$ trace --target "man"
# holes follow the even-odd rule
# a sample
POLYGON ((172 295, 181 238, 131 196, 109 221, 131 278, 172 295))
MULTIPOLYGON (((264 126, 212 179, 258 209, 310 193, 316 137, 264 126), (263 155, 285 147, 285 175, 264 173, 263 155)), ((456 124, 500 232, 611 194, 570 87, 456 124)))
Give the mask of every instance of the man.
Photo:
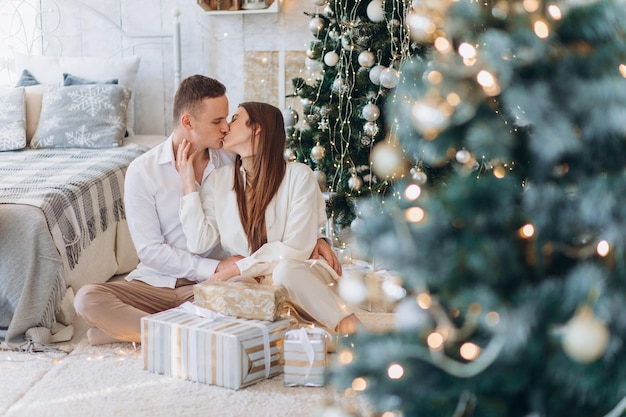
MULTIPOLYGON (((193 300, 193 285, 207 279, 214 273, 231 265, 242 257, 227 257, 219 246, 199 255, 189 252, 178 214, 179 203, 183 193, 182 183, 176 167, 176 152, 184 139, 192 145, 190 151, 198 152, 193 165, 197 185, 201 185, 215 168, 232 162, 235 157, 221 149, 223 138, 229 130, 227 119, 229 106, 225 86, 218 81, 201 75, 194 75, 184 80, 177 90, 174 102, 174 130, 167 140, 134 160, 129 166, 125 178, 125 207, 129 230, 139 258, 139 265, 123 281, 88 285, 79 290, 74 303, 76 311, 91 327, 86 334, 91 345, 122 341, 141 342, 141 318, 157 312, 176 307, 184 302, 193 300)), ((339 274, 342 268, 327 242, 321 238, 311 257, 323 256, 339 274)))

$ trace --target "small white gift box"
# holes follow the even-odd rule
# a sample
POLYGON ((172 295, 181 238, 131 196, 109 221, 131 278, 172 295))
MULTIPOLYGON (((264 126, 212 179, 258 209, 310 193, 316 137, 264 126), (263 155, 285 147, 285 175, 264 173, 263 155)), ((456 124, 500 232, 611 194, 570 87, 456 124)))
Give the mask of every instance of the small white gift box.
POLYGON ((282 352, 282 345, 285 333, 289 327, 289 320, 264 321, 235 318, 218 315, 205 309, 201 309, 191 303, 186 303, 182 306, 142 318, 142 355, 145 369, 151 372, 233 389, 239 389, 281 373, 283 369, 282 352), (194 313, 207 314, 204 318, 194 313))
POLYGON ((327 334, 325 330, 317 328, 301 328, 299 329, 290 330, 285 334, 284 347, 284 385, 289 386, 304 386, 321 387, 325 384, 327 360, 327 353, 326 344, 327 334))

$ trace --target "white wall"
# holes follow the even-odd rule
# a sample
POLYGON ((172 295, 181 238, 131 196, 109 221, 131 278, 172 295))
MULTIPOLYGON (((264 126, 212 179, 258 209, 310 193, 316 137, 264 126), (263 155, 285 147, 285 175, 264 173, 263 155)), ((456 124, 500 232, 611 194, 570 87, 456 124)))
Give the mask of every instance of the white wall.
MULTIPOLYGON (((182 47, 182 78, 199 73, 217 78, 227 86, 231 109, 244 99, 244 53, 252 51, 304 51, 314 37, 308 29, 309 18, 303 11, 313 11, 315 7, 312 0, 281 0, 279 13, 211 15, 191 0, 41 0, 44 28, 55 36, 47 36, 43 45, 33 36, 26 34, 27 42, 17 41, 14 36, 7 36, 8 22, 15 21, 15 10, 11 6, 18 5, 31 28, 33 16, 32 9, 38 5, 38 0, 0 0, 0 74, 13 50, 47 55, 80 56, 108 56, 117 54, 142 56, 135 93, 136 105, 136 132, 146 134, 167 134, 171 128, 171 102, 174 92, 173 46, 169 39, 161 40, 152 36, 173 33, 173 9, 178 8, 180 12, 182 47)), ((283 97, 278 97, 278 103, 284 103, 283 97)))

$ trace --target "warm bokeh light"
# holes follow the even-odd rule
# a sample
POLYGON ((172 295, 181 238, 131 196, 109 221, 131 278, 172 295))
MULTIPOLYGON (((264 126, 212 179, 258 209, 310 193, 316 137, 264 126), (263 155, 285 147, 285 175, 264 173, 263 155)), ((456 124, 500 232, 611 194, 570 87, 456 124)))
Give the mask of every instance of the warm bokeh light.
POLYGON ((464 42, 459 45, 458 50, 460 56, 467 59, 476 57, 477 52, 476 51, 475 47, 469 44, 469 43, 464 42))
POLYGON ((443 76, 441 72, 434 70, 428 73, 427 77, 428 81, 432 84, 439 84, 443 81, 443 76))
POLYGON ((437 332, 433 332, 427 337, 427 341, 428 347, 432 350, 440 350, 443 346, 444 342, 444 338, 443 335, 437 332))
POLYGON ((446 101, 447 101, 449 105, 454 106, 454 107, 459 105, 461 103, 461 99, 459 95, 457 93, 451 92, 453 93, 449 93, 446 97, 446 101))
POLYGON ((361 377, 360 377, 353 379, 352 385, 352 389, 357 392, 366 390, 368 384, 366 379, 361 377))
POLYGON ((609 241, 603 240, 597 243, 596 250, 597 254, 602 257, 606 257, 609 254, 610 250, 610 246, 608 242, 609 241))
POLYGON ((537 20, 534 24, 534 31, 537 37, 544 39, 548 37, 549 35, 549 28, 546 22, 545 22, 541 20, 537 20))
POLYGON ((421 194, 421 187, 420 187, 416 184, 410 184, 405 190, 405 196, 407 200, 413 201, 417 199, 421 194))
POLYGON ((432 303, 432 297, 427 293, 421 293, 417 295, 416 300, 417 303, 421 308, 426 310, 426 309, 430 308, 430 307, 432 303))
POLYGON ((408 209, 407 209, 405 213, 406 220, 409 222, 413 223, 417 223, 423 220, 425 216, 425 213, 423 209, 419 207, 412 207, 408 209))
POLYGON ((460 348, 460 353, 461 357, 467 360, 473 360, 478 356, 480 352, 480 348, 475 344, 470 342, 465 342, 460 348))
POLYGON ((506 173, 506 171, 504 167, 502 166, 496 166, 493 170, 493 174, 496 178, 501 179, 505 177, 506 173))
POLYGON ((532 13, 538 10, 540 5, 538 0, 524 0, 523 2, 523 6, 524 10, 530 13, 532 13))
POLYGON ((626 65, 624 64, 620 64, 619 67, 619 71, 621 76, 625 78, 626 78, 626 65))
POLYGON ((523 238, 530 238, 534 236, 535 230, 533 225, 531 224, 526 224, 519 229, 519 235, 523 238))
POLYGON ((338 360, 341 364, 345 365, 350 364, 353 360, 353 355, 352 351, 348 350, 344 350, 338 354, 338 360))
POLYGON ((399 364, 395 363, 391 365, 390 365, 387 371, 387 373, 390 379, 394 379, 396 380, 401 378, 404 374, 404 370, 402 366, 399 364))
POLYGON ((547 9, 548 13, 552 18, 556 20, 560 20, 562 17, 562 13, 560 9, 557 5, 549 5, 547 9))
POLYGON ((492 74, 487 71, 483 70, 481 70, 477 75, 477 80, 480 85, 484 87, 488 87, 492 86, 495 82, 495 80, 492 74))
POLYGON ((435 48, 441 53, 447 53, 451 51, 451 45, 449 41, 444 37, 437 37, 439 38, 435 39, 434 44, 435 48))
POLYGON ((499 322, 500 318, 498 313, 493 311, 488 313, 485 316, 485 322, 490 326, 496 326, 499 322))

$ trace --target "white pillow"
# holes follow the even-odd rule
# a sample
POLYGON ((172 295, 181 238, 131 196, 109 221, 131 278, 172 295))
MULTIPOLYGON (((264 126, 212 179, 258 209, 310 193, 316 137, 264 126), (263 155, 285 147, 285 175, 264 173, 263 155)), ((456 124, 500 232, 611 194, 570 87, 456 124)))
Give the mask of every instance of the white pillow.
POLYGON ((0 151, 6 151, 22 149, 26 146, 25 121, 25 92, 22 86, 17 88, 0 88, 0 151))
POLYGON ((113 79, 118 79, 118 84, 131 89, 131 98, 127 112, 127 130, 130 135, 134 134, 135 117, 134 112, 134 99, 132 95, 140 63, 140 57, 136 56, 128 57, 59 57, 30 55, 15 52, 15 67, 16 73, 21 73, 23 69, 28 69, 41 84, 63 85, 63 73, 68 73, 91 80, 98 81, 113 79))

